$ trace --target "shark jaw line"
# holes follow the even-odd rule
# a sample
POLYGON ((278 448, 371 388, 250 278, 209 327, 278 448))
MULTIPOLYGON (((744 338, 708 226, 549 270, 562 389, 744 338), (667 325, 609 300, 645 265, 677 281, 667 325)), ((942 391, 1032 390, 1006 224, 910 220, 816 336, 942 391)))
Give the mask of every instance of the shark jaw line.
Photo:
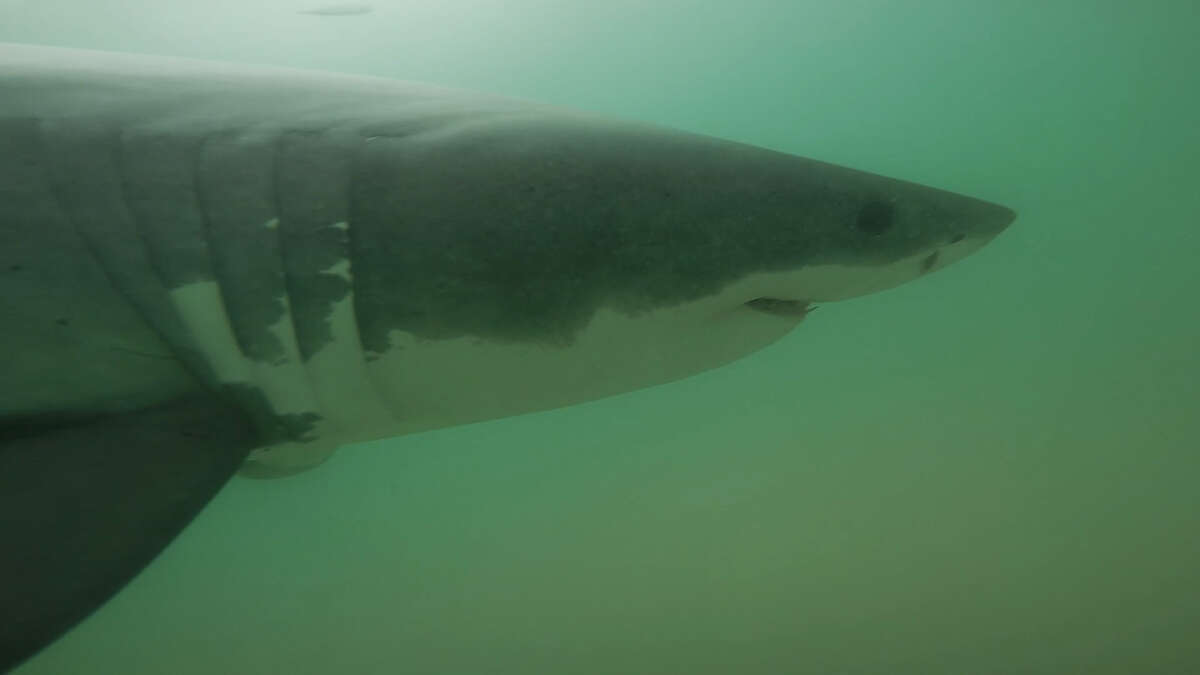
POLYGON ((756 273, 733 284, 722 293, 726 299, 751 310, 783 318, 803 319, 817 307, 813 304, 850 299, 896 287, 942 269, 982 248, 992 237, 961 238, 884 264, 864 264, 860 265, 828 264, 810 265, 787 271, 756 273))

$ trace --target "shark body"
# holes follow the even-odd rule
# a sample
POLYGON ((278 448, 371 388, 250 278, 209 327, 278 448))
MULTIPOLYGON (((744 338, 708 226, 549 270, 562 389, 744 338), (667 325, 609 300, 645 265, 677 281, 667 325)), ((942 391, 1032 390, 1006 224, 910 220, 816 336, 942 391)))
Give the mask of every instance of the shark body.
POLYGON ((981 248, 1014 219, 1012 210, 982 200, 751 146, 524 101, 385 79, 15 45, 0 45, 0 543, 7 555, 0 564, 0 670, 19 662, 98 606, 154 556, 235 471, 270 477, 316 466, 338 445, 563 406, 673 380, 730 362, 780 338, 801 322, 812 304, 883 290, 941 268, 981 248))

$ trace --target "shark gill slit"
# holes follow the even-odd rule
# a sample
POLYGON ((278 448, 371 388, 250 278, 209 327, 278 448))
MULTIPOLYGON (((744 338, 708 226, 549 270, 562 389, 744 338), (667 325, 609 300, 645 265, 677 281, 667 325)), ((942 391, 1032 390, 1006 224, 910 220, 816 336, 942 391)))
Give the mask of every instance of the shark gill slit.
POLYGON ((186 325, 178 309, 170 299, 170 288, 167 283, 157 251, 148 237, 146 224, 131 202, 131 176, 128 157, 128 137, 126 128, 118 126, 113 130, 112 145, 112 159, 117 180, 117 191, 116 198, 131 227, 141 252, 141 257, 157 284, 156 292, 161 293, 163 305, 169 313, 158 319, 149 308, 138 307, 139 311, 156 330, 188 370, 199 382, 211 385, 210 368, 199 348, 187 333, 186 325))
MULTIPOLYGON (((79 132, 101 147, 116 179, 112 185, 106 185, 97 194, 108 193, 123 218, 121 222, 129 227, 119 232, 96 232, 80 221, 78 214, 68 207, 65 198, 63 181, 71 170, 61 166, 60 149, 51 141, 54 121, 36 120, 34 132, 40 150, 41 164, 47 190, 59 215, 79 240, 113 290, 129 304, 143 321, 162 338, 168 350, 167 354, 142 352, 113 345, 112 350, 177 361, 193 376, 200 377, 202 370, 194 352, 179 341, 184 329, 178 316, 162 310, 170 306, 164 295, 165 285, 157 266, 153 264, 148 245, 133 209, 129 206, 127 174, 124 169, 122 148, 123 132, 119 126, 89 130, 70 129, 69 122, 56 122, 63 126, 59 133, 79 132), (106 239, 118 239, 131 233, 139 247, 139 261, 146 263, 144 270, 157 282, 157 286, 140 291, 130 272, 122 273, 120 261, 114 259, 103 244, 106 239)), ((85 208, 96 209, 98 204, 88 204, 85 208)))
POLYGON ((362 246, 356 224, 360 210, 357 203, 355 183, 361 170, 361 162, 370 138, 361 134, 352 145, 352 156, 347 165, 348 174, 344 183, 346 210, 346 218, 343 236, 339 238, 347 262, 350 290, 350 307, 353 319, 353 325, 358 343, 358 351, 362 358, 365 377, 377 400, 392 418, 397 418, 399 409, 386 393, 386 388, 379 382, 376 370, 369 367, 371 361, 381 356, 370 351, 364 339, 364 328, 362 314, 363 307, 360 302, 358 274, 356 274, 354 253, 362 246))

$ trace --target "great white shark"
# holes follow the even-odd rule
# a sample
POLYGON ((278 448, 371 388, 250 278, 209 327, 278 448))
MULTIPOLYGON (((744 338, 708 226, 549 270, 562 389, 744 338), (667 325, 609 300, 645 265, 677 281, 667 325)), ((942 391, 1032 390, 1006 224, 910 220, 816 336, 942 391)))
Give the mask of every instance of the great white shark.
POLYGON ((96 608, 155 556, 233 474, 282 475, 316 465, 342 444, 564 406, 687 377, 754 352, 793 330, 813 305, 887 289, 947 266, 984 246, 1015 219, 1009 208, 962 195, 743 144, 520 100, 377 78, 19 45, 0 45, 0 671, 20 662, 96 608))

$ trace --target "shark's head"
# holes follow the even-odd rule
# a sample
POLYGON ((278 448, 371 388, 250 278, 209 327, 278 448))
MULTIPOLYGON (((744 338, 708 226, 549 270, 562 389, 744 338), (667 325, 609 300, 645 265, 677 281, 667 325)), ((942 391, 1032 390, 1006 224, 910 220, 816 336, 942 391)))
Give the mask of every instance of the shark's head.
POLYGON ((594 227, 594 241, 607 246, 620 269, 627 272, 625 294, 613 296, 628 307, 656 306, 740 292, 751 309, 794 314, 803 303, 841 300, 890 288, 945 267, 982 247, 1014 221, 1015 213, 1006 207, 955 193, 750 146, 693 135, 625 129, 625 141, 609 140, 607 153, 598 149, 578 155, 591 160, 578 170, 577 185, 588 187, 585 170, 617 188, 597 198, 599 219, 583 218, 594 227))
POLYGON ((553 407, 675 379, 733 360, 778 339, 805 317, 812 303, 838 300, 886 289, 938 270, 982 247, 1015 218, 1010 209, 961 195, 750 146, 694 135, 576 115, 510 115, 418 136, 379 137, 363 156, 355 181, 355 225, 375 242, 355 264, 376 304, 358 303, 372 319, 363 323, 363 342, 399 389, 393 397, 427 427, 553 407))
POLYGON ((710 218, 696 218, 707 237, 720 231, 725 259, 711 264, 737 278, 722 288, 736 300, 745 295, 749 309, 801 316, 809 303, 842 300, 891 288, 948 266, 985 246, 1014 220, 1016 214, 1006 207, 942 190, 794 157, 783 156, 738 146, 720 154, 744 155, 743 163, 733 176, 718 162, 708 163, 703 181, 712 186, 702 200, 710 218))

